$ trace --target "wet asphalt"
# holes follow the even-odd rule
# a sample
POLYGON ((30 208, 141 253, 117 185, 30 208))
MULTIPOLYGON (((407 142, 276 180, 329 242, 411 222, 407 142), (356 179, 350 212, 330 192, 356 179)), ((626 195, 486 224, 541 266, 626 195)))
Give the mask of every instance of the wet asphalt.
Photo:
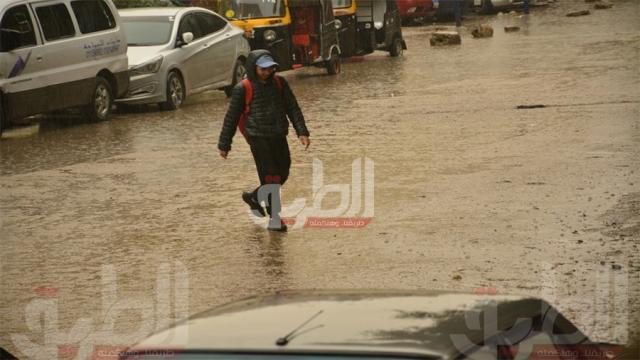
POLYGON ((220 159, 215 146, 228 100, 219 90, 191 97, 178 112, 162 112, 154 107, 115 114, 109 122, 87 123, 76 117, 41 120, 39 125, 9 129, 0 140, 0 260, 1 346, 26 357, 48 359, 55 353, 64 358, 58 345, 74 344, 85 350, 93 346, 126 346, 177 318, 256 293, 299 288, 398 288, 496 292, 544 296, 595 340, 622 343, 638 332, 639 300, 640 190, 640 5, 634 0, 619 0, 610 10, 592 10, 589 16, 568 19, 564 14, 591 6, 579 1, 562 1, 534 10, 528 17, 517 14, 470 16, 463 24, 488 23, 496 30, 492 39, 473 39, 465 26, 460 46, 430 48, 429 34, 442 24, 402 28, 409 49, 399 59, 380 52, 343 64, 341 75, 328 77, 323 69, 309 68, 283 73, 297 96, 310 128, 312 143, 307 151, 289 134, 293 165, 290 179, 282 191, 285 205, 298 204, 317 217, 372 217, 366 227, 292 227, 287 234, 270 233, 251 219, 239 195, 258 184, 249 149, 238 134, 228 160, 220 159), (43 328, 38 320, 38 306, 55 315, 43 328), (112 312, 111 295, 131 309, 112 312), (314 163, 323 165, 323 180, 314 175, 314 163), (518 105, 539 105, 546 107, 519 111, 518 105), (519 32, 505 33, 504 26, 520 26, 519 32))

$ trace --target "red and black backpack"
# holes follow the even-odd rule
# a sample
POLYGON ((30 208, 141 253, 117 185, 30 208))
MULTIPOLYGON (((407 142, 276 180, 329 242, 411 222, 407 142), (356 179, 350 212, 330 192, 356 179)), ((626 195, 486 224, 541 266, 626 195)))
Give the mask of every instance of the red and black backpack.
MULTIPOLYGON (((253 94, 253 89, 251 81, 245 77, 242 82, 245 92, 245 110, 241 115, 238 123, 238 127, 248 144, 250 140, 246 131, 246 124, 249 112, 253 94)), ((282 78, 276 75, 274 75, 273 80, 282 96, 283 86, 282 78)))

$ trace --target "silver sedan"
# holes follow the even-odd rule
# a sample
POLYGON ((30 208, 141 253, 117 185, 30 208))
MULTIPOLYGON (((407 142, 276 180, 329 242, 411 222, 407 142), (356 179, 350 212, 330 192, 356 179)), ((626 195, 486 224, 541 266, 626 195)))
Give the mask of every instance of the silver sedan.
POLYGON ((223 89, 229 92, 232 86, 241 80, 245 74, 244 62, 250 50, 243 31, 215 13, 206 9, 194 7, 181 8, 177 7, 170 8, 145 8, 119 10, 127 36, 130 79, 130 85, 128 97, 118 102, 126 104, 143 104, 158 103, 161 108, 169 110, 177 109, 189 95, 212 89, 223 89))

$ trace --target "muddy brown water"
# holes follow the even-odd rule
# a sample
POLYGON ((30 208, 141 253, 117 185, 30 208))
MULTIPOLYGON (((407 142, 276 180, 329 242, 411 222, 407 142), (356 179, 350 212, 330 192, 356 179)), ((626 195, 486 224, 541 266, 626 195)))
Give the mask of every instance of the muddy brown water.
POLYGON ((611 10, 592 10, 588 17, 566 18, 565 13, 591 6, 578 1, 560 1, 527 17, 508 15, 470 18, 465 24, 487 22, 495 28, 494 38, 474 39, 463 29, 462 46, 438 48, 429 47, 430 26, 403 28, 409 50, 398 60, 380 52, 343 65, 343 73, 335 77, 313 68, 284 73, 304 111, 313 138, 307 152, 289 135, 293 161, 292 174, 282 193, 286 204, 302 200, 309 209, 316 199, 324 210, 340 208, 342 200, 361 205, 353 215, 364 215, 365 186, 352 186, 352 161, 367 158, 374 163, 373 219, 365 228, 293 228, 286 234, 274 234, 251 222, 239 193, 255 186, 257 178, 247 146, 238 135, 227 161, 217 156, 216 143, 227 101, 221 91, 194 96, 177 112, 146 111, 116 114, 111 121, 95 124, 74 120, 47 120, 37 126, 7 130, 0 142, 1 271, 0 284, 0 345, 25 358, 89 357, 96 346, 126 346, 180 317, 256 293, 295 288, 399 288, 474 291, 491 288, 498 292, 544 296, 595 340, 624 343, 638 331, 640 188, 640 5, 634 1, 615 1, 611 10), (346 199, 331 191, 322 201, 313 194, 313 160, 322 161, 325 186, 344 184, 346 199), (517 110, 516 105, 545 104, 545 109, 517 110), (519 32, 504 33, 504 26, 520 26, 519 32))

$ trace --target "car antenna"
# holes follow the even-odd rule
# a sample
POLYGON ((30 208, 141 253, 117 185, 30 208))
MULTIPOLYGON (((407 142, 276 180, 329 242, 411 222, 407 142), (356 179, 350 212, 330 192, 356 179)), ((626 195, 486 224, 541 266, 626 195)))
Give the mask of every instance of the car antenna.
MULTIPOLYGON (((281 346, 286 346, 289 342, 291 340, 297 336, 294 336, 298 330, 299 330, 318 316, 324 311, 322 309, 315 314, 288 334, 286 336, 278 338, 276 342, 276 345, 281 346)), ((299 335, 301 334, 323 326, 324 325, 319 325, 317 326, 309 329, 305 331, 298 334, 299 335)))

